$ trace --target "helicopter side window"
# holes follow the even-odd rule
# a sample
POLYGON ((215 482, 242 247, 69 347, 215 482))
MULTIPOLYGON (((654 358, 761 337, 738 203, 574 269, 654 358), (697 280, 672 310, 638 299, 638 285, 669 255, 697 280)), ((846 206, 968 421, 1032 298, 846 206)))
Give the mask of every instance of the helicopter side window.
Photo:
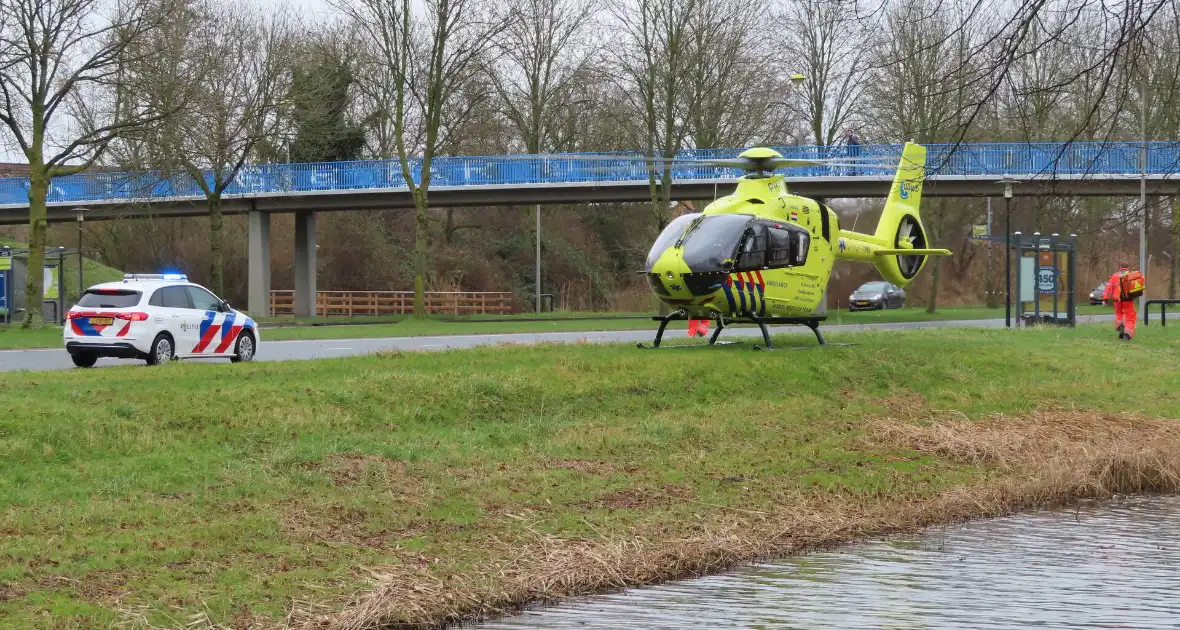
POLYGON ((805 264, 810 244, 810 235, 803 229, 786 229, 774 227, 768 227, 770 247, 767 264, 771 268, 797 266, 805 264))
POLYGON ((737 270, 753 270, 765 268, 767 264, 767 252, 768 246, 767 226, 754 225, 747 229, 743 240, 737 262, 737 270))

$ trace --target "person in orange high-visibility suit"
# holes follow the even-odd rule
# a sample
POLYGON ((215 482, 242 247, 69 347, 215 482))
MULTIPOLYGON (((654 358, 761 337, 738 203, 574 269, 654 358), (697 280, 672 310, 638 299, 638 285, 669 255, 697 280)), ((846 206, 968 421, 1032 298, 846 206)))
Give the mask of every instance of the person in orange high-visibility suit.
POLYGON ((1133 337, 1137 320, 1137 313, 1134 299, 1125 301, 1119 299, 1121 294, 1120 285, 1120 278, 1129 271, 1129 265, 1120 265, 1119 271, 1111 276, 1105 288, 1103 296, 1104 302, 1113 300, 1116 315, 1115 326, 1120 338, 1129 340, 1133 337))
POLYGON ((696 336, 703 337, 708 335, 709 331, 709 319, 702 320, 690 319, 688 325, 688 333, 690 337, 696 336))

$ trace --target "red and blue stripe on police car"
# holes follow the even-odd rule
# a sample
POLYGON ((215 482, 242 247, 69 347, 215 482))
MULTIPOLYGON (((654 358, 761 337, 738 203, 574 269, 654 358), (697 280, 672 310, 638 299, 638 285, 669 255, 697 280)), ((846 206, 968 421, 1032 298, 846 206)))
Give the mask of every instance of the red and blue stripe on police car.
POLYGON ((134 321, 145 321, 147 317, 146 313, 130 312, 74 311, 68 314, 71 329, 74 334, 80 336, 95 337, 112 336, 108 333, 112 330, 117 331, 114 337, 123 337, 127 335, 134 321), (111 323, 105 323, 108 318, 111 323), (97 324, 95 320, 102 322, 97 324))
POLYGON ((252 318, 245 317, 240 324, 236 324, 238 313, 232 312, 223 314, 213 311, 207 311, 201 323, 199 340, 192 350, 194 354, 204 353, 211 350, 214 354, 222 354, 230 350, 243 329, 253 330, 256 326, 252 318), (223 316, 221 323, 216 323, 219 316, 223 316))

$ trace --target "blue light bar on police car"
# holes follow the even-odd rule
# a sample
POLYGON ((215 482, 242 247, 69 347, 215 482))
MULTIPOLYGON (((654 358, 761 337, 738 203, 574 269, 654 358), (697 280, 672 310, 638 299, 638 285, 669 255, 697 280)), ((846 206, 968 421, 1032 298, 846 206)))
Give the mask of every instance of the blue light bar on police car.
POLYGON ((181 281, 187 281, 187 275, 182 273, 145 274, 137 273, 133 274, 124 274, 123 281, 148 280, 181 281))

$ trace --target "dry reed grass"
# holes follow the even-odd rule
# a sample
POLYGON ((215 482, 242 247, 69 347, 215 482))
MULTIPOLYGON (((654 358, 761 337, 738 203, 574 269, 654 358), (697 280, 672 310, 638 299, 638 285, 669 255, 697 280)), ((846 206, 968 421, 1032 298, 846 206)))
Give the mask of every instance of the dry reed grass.
POLYGON ((1173 492, 1180 490, 1180 424, 1167 420, 1063 410, 971 420, 951 417, 930 418, 916 409, 889 409, 904 418, 872 418, 862 439, 872 446, 900 447, 984 468, 980 482, 926 497, 900 495, 864 501, 838 495, 801 495, 769 514, 718 509, 704 518, 704 532, 679 538, 674 531, 606 541, 572 540, 535 533, 532 542, 510 541, 493 544, 487 556, 498 561, 438 573, 427 566, 391 566, 371 569, 373 586, 346 603, 296 604, 287 627, 341 630, 439 626, 509 612, 523 605, 718 572, 737 565, 871 537, 1085 498, 1099 498, 1118 493, 1173 492))

